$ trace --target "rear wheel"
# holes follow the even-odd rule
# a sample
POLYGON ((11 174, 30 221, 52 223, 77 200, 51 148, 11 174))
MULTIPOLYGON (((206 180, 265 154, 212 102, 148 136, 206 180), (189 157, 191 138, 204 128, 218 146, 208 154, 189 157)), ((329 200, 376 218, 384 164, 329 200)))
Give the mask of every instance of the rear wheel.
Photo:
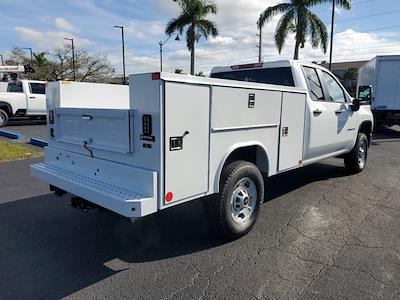
POLYGON ((262 175, 259 170, 254 164, 244 161, 236 161, 225 167, 222 173, 221 181, 220 192, 212 201, 214 221, 217 227, 218 232, 228 239, 236 239, 242 237, 252 229, 255 224, 259 214, 261 204, 264 198, 264 184, 262 175))
POLYGON ((5 111, 0 109, 0 127, 2 127, 6 125, 8 121, 8 115, 5 111))
POLYGON ((365 167, 367 162, 368 152, 368 139, 365 133, 359 133, 357 137, 357 139, 356 143, 351 152, 346 155, 344 159, 345 166, 348 171, 353 174, 359 173, 362 172, 365 167))

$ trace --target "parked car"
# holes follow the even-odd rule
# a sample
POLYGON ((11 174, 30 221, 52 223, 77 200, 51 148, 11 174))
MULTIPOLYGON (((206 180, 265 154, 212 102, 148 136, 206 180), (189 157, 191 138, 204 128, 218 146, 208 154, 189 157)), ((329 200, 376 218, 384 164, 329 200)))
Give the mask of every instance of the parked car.
POLYGON ((372 88, 372 110, 376 123, 383 124, 390 126, 396 125, 400 125, 400 55, 393 55, 389 56, 377 56, 365 65, 359 70, 358 83, 358 90, 371 86, 372 88))
MULTIPOLYGON (((299 61, 279 61, 277 62, 242 65, 214 69, 210 78, 164 73, 130 75, 130 107, 126 109, 67 108, 60 106, 61 102, 68 103, 68 99, 63 99, 65 86, 58 83, 48 83, 49 145, 45 150, 45 163, 31 165, 32 175, 50 184, 57 195, 73 193, 72 206, 86 209, 101 206, 128 218, 139 218, 201 197, 208 208, 208 213, 220 232, 230 239, 238 238, 249 232, 256 222, 264 196, 264 178, 308 165, 330 157, 342 157, 349 173, 359 173, 365 168, 374 120, 367 100, 353 100, 333 74, 323 67, 299 61)), ((77 87, 73 93, 83 99, 96 93, 96 88, 86 89, 77 87)), ((73 84, 67 89, 74 90, 73 84)))
POLYGON ((6 91, 0 91, 0 127, 5 126, 11 117, 46 117, 46 102, 45 89, 46 83, 42 81, 24 80, 7 83, 6 91))

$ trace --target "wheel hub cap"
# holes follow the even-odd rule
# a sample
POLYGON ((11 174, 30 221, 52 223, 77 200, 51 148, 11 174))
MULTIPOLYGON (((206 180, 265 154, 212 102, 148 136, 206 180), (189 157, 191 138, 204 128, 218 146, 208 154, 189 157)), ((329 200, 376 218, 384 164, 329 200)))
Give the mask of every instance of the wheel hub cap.
POLYGON ((241 224, 247 221, 253 213, 254 209, 257 199, 257 189, 255 183, 251 179, 247 178, 243 178, 243 179, 239 181, 236 185, 233 193, 231 199, 231 216, 235 222, 241 224))

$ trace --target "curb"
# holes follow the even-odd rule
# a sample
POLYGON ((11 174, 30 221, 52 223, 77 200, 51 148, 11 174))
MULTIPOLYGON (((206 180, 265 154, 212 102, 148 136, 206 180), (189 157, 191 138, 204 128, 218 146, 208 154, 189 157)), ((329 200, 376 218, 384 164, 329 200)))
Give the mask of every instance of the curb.
POLYGON ((29 144, 41 147, 45 147, 48 146, 48 142, 44 140, 37 138, 30 138, 29 143, 29 144))
POLYGON ((24 138, 22 134, 17 133, 9 131, 4 130, 0 130, 0 136, 3 136, 7 138, 19 140, 23 140, 24 138))

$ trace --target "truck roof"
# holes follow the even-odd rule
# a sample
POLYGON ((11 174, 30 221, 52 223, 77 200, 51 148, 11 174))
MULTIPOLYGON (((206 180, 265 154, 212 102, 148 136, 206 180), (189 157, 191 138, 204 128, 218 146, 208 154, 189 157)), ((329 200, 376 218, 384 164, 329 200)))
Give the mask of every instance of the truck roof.
POLYGON ((303 65, 308 65, 315 66, 315 64, 309 62, 294 60, 278 60, 276 61, 271 61, 259 63, 255 63, 243 64, 228 66, 219 66, 215 67, 211 70, 211 74, 216 73, 228 72, 237 71, 245 69, 260 69, 274 68, 287 67, 291 67, 300 63, 303 65))

